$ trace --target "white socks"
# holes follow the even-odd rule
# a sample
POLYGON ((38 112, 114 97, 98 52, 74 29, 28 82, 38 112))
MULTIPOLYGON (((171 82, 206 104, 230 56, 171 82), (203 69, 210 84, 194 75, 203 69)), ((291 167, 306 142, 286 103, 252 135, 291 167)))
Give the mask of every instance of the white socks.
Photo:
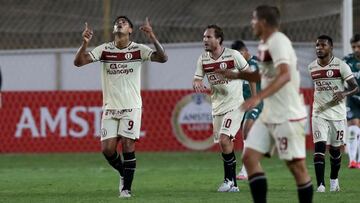
POLYGON ((348 134, 346 144, 347 142, 347 149, 349 156, 350 162, 354 161, 355 162, 360 162, 360 155, 359 157, 360 149, 360 142, 358 138, 360 133, 360 128, 354 125, 348 127, 348 134), (357 155, 358 153, 358 157, 357 155))

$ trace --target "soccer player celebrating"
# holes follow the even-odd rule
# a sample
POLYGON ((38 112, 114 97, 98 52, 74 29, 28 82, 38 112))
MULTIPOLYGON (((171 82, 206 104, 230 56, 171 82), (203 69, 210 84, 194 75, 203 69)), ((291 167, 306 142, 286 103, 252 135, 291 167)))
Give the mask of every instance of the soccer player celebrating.
POLYGON ((88 52, 86 50, 93 35, 93 32, 85 22, 85 28, 82 34, 83 40, 82 44, 76 54, 74 62, 75 66, 79 67, 93 62, 100 61, 101 63, 103 98, 103 112, 101 128, 101 146, 102 152, 110 165, 119 172, 120 178, 119 189, 120 197, 131 197, 131 187, 136 166, 135 147, 135 141, 139 139, 141 122, 142 102, 140 92, 140 72, 143 63, 149 60, 162 63, 167 62, 167 56, 163 48, 157 39, 147 17, 144 25, 140 28, 154 45, 156 50, 155 51, 145 45, 130 41, 130 36, 133 31, 133 25, 129 18, 125 16, 120 16, 115 19, 113 26, 114 41, 105 43, 88 52), (123 159, 117 151, 118 142, 121 142, 123 159))
POLYGON ((330 163, 331 167, 330 178, 330 192, 338 191, 340 190, 338 178, 338 174, 341 164, 341 153, 340 148, 343 144, 343 140, 346 129, 346 114, 345 97, 355 94, 358 90, 358 86, 354 77, 348 65, 338 58, 333 56, 332 52, 333 48, 333 41, 329 36, 321 35, 316 39, 316 51, 317 59, 308 65, 311 76, 314 82, 314 98, 312 118, 312 126, 313 140, 315 144, 314 160, 315 172, 317 180, 317 192, 325 192, 324 172, 325 170, 325 157, 326 145, 329 144, 330 163), (345 90, 345 83, 347 83, 348 88, 345 90))
MULTIPOLYGON (((360 168, 360 91, 359 93, 347 97, 347 110, 348 130, 346 143, 347 149, 349 156, 349 168, 360 168)), ((353 53, 349 54, 350 55, 345 56, 343 60, 349 65, 352 72, 358 84, 360 83, 360 34, 355 34, 350 41, 352 47, 353 53)))
POLYGON ((197 63, 196 70, 193 82, 193 87, 196 92, 203 92, 206 88, 203 82, 203 78, 206 76, 211 88, 211 96, 213 123, 214 141, 219 144, 222 154, 224 169, 224 180, 218 189, 219 192, 238 192, 239 190, 236 180, 236 158, 234 152, 234 147, 233 140, 239 129, 244 112, 240 110, 240 106, 243 102, 242 89, 242 81, 238 80, 229 80, 222 77, 214 71, 221 69, 225 69, 237 72, 249 71, 248 70, 249 65, 241 54, 235 50, 223 47, 222 43, 224 39, 224 35, 222 29, 216 25, 208 25, 203 36, 203 40, 205 51, 199 58, 197 63))
MULTIPOLYGON (((242 132, 244 143, 246 139, 248 134, 248 133, 255 121, 258 117, 262 110, 263 104, 262 101, 259 105, 252 109, 246 112, 245 113, 241 123, 241 125, 242 132)), ((258 64, 258 60, 256 56, 252 56, 249 52, 248 49, 243 41, 239 40, 232 42, 231 48, 240 52, 247 61, 249 65, 251 71, 258 71, 259 69, 258 64)), ((250 88, 250 84, 251 84, 255 85, 255 83, 250 83, 244 79, 243 84, 243 96, 245 100, 249 98, 253 95, 254 95, 261 90, 261 86, 260 82, 256 82, 256 87, 254 87, 250 88), (256 89, 256 92, 251 92, 251 89, 256 89)), ((239 180, 247 180, 247 173, 244 164, 243 164, 239 173, 236 177, 239 180)), ((244 147, 243 150, 244 152, 244 147)))
POLYGON ((243 157, 243 162, 247 170, 249 183, 252 196, 255 203, 266 202, 267 186, 267 180, 263 169, 260 164, 260 161, 264 155, 270 155, 275 146, 281 160, 284 160, 295 179, 297 186, 298 198, 300 203, 312 202, 313 190, 311 179, 308 173, 305 162, 306 153, 305 144, 305 134, 306 110, 299 92, 300 80, 300 75, 297 69, 297 57, 290 41, 284 33, 279 32, 280 13, 278 8, 265 5, 257 7, 253 12, 251 23, 254 34, 261 39, 258 48, 258 55, 260 71, 248 73, 233 73, 229 71, 223 71, 222 74, 226 77, 232 79, 238 78, 250 81, 261 81, 262 90, 243 103, 241 107, 247 111, 257 106, 263 99, 264 105, 262 112, 251 128, 245 143, 245 151, 243 157))

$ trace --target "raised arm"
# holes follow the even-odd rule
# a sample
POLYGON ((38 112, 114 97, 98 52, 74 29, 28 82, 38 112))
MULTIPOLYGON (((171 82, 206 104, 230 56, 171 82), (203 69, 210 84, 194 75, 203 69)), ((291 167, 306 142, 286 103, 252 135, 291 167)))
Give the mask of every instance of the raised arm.
POLYGON ((92 62, 92 59, 90 55, 86 50, 91 39, 93 35, 93 31, 89 28, 87 23, 85 23, 85 28, 82 34, 83 39, 82 43, 75 56, 74 63, 75 66, 80 67, 87 64, 92 62))
POLYGON ((156 52, 155 50, 151 56, 151 61, 155 61, 157 62, 164 63, 168 60, 168 56, 167 56, 163 47, 157 39, 157 38, 150 24, 148 17, 146 17, 145 24, 139 28, 141 29, 139 30, 143 31, 153 44, 154 44, 156 52))

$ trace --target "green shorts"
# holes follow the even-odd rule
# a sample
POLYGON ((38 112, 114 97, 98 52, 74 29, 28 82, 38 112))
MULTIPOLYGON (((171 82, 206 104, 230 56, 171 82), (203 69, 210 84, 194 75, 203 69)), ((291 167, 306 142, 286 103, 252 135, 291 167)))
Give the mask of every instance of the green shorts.
POLYGON ((245 120, 249 119, 256 120, 259 116, 261 112, 261 110, 257 108, 255 108, 249 111, 245 112, 244 119, 245 120))

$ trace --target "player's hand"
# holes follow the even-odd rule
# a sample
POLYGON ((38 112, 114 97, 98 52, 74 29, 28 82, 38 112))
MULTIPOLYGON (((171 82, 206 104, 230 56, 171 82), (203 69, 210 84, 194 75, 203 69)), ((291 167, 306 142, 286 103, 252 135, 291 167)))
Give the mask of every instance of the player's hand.
POLYGON ((155 39, 155 35, 149 21, 149 19, 150 18, 146 17, 144 25, 141 26, 140 29, 143 33, 144 32, 147 37, 151 39, 155 39))
POLYGON ((230 79, 236 79, 238 78, 238 74, 240 74, 229 69, 217 69, 216 71, 215 69, 215 73, 219 74, 225 78, 230 79))
POLYGON ((92 38, 93 34, 93 32, 91 28, 89 27, 87 22, 85 22, 85 26, 84 30, 82 34, 83 40, 85 43, 89 43, 92 38))
POLYGON ((260 97, 259 97, 256 95, 246 100, 241 106, 241 110, 246 111, 248 111, 256 107, 261 101, 260 97))
POLYGON ((345 98, 345 94, 344 96, 343 92, 335 92, 333 95, 333 97, 332 101, 337 103, 341 101, 345 98))
POLYGON ((206 87, 204 85, 202 80, 198 79, 194 79, 193 84, 193 89, 198 93, 200 93, 206 91, 206 87))

